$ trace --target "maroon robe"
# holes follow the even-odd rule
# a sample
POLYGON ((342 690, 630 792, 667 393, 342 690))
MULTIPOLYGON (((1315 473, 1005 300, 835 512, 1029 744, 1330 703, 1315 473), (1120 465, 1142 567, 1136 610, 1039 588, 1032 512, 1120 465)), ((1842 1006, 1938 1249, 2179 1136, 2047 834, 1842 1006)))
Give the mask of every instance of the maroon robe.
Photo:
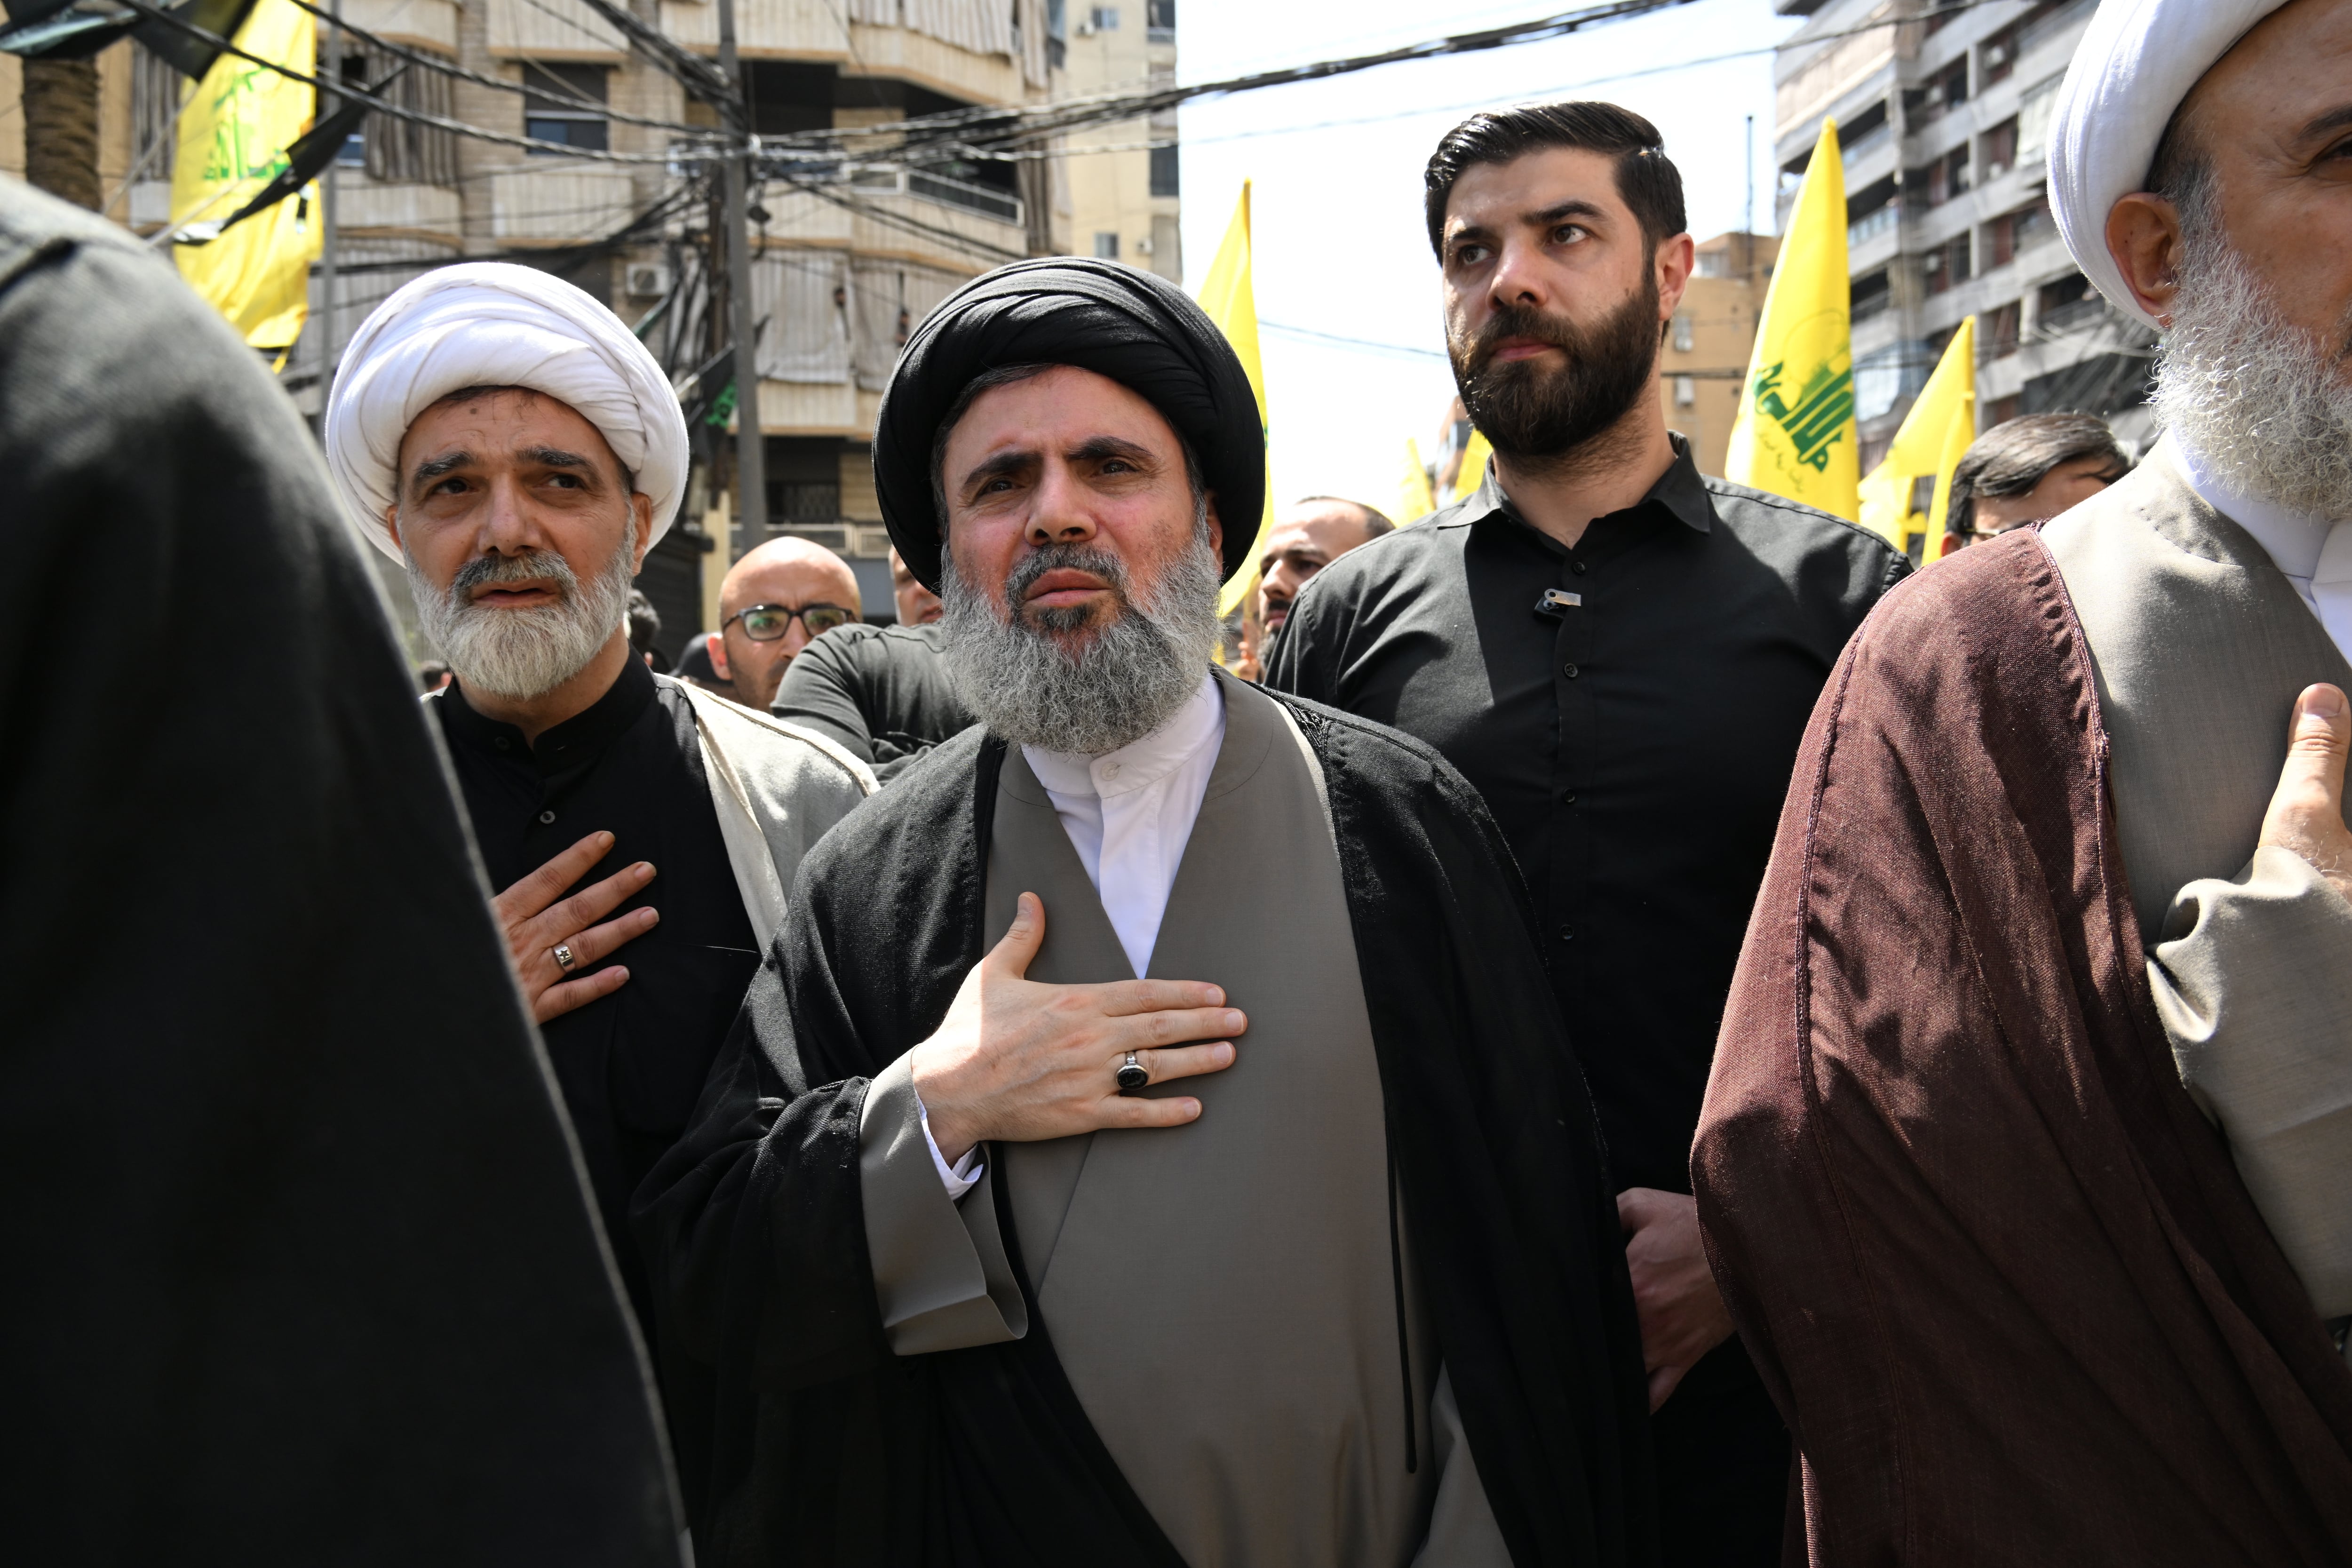
POLYGON ((1695 1188, 1716 1278, 1801 1449, 1801 1517, 1792 1509, 1789 1561, 1822 1564, 2341 1564, 2352 1563, 2352 1378, 2248 1196, 2224 1143, 2181 1088, 2153 1004, 2105 773, 2106 751, 2091 659, 2057 569, 2035 531, 2021 531, 1942 563, 1894 591, 1850 645, 1814 713, 1730 997, 1694 1156, 1695 1188))

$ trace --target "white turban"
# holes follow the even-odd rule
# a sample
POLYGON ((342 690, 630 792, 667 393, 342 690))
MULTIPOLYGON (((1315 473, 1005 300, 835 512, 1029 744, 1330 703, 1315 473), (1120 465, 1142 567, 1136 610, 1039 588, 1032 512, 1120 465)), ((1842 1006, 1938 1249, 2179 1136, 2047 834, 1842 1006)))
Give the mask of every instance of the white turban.
POLYGON ((385 523, 385 511, 396 497, 399 446, 415 418, 447 394, 475 385, 530 387, 569 405, 596 427, 651 502, 651 542, 663 537, 682 502, 688 469, 688 434, 677 396, 652 354, 610 310, 576 287, 536 269, 510 263, 472 262, 436 269, 397 289, 371 313, 345 349, 328 406, 324 439, 330 469, 353 522, 373 543, 397 561, 402 553, 385 523))
POLYGON ((2117 200, 2144 189, 2160 142, 2177 110, 2200 80, 2246 33, 2286 0, 2103 0, 2078 45, 2058 94, 2048 138, 2048 185, 2056 223, 2070 252, 2087 279, 2116 307, 2154 327, 2160 324, 2141 309, 2107 248, 2106 222, 2117 200))

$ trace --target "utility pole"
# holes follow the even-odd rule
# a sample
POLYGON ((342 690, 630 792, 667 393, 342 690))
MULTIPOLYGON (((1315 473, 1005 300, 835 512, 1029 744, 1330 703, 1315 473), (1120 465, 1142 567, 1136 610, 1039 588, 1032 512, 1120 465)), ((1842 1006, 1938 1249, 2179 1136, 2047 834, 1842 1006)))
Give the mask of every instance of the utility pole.
POLYGON ((738 559, 760 542, 767 519, 763 439, 760 424, 746 188, 753 143, 750 106, 738 60, 734 0, 718 0, 719 66, 736 91, 731 110, 721 106, 740 146, 722 162, 722 217, 732 339, 737 428, 737 494, 729 560, 738 559))
MULTIPOLYGON (((338 175, 342 148, 339 146, 321 173, 321 314, 320 342, 320 388, 322 415, 336 367, 337 278, 339 262, 338 175)), ((342 79, 342 42, 340 26, 343 0, 330 0, 328 31, 321 79, 338 86, 342 79)), ((321 122, 332 115, 340 105, 340 94, 320 90, 317 116, 321 122)))
POLYGON ((1747 179, 1746 213, 1743 226, 1743 270, 1747 285, 1752 289, 1755 279, 1753 247, 1755 223, 1754 115, 1746 116, 1745 161, 1747 179))

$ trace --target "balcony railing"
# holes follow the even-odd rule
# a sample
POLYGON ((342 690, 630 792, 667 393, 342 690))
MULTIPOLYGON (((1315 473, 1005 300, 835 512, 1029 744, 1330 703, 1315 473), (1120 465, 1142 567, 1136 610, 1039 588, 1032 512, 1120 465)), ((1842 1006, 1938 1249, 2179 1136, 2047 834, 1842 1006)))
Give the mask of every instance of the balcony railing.
POLYGON ((2042 310, 2037 320, 2037 331, 2043 335, 2068 331, 2091 325, 2106 314, 2108 308, 2105 300, 2095 293, 2065 304, 2042 310))
POLYGON ((1880 123, 1842 146, 1842 161, 1850 165, 1870 155, 1892 140, 1893 131, 1891 121, 1882 120, 1880 123))
POLYGON ((1850 225, 1848 230, 1849 247, 1857 247, 1876 236, 1889 232, 1899 226, 1902 216, 1902 204, 1898 201, 1890 201, 1850 225))
POLYGON ((864 165, 852 170, 848 182, 853 189, 864 194, 907 195, 971 212, 1017 227, 1024 221, 1022 200, 1003 191, 924 170, 890 165, 864 165))

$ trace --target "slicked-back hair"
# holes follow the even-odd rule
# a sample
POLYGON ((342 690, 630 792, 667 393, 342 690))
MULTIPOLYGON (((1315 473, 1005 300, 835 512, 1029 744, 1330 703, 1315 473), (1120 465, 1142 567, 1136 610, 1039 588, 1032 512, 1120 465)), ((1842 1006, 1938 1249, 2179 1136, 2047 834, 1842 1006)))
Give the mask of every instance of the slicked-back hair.
POLYGON ((2119 479, 2133 467, 2106 423, 2096 416, 2079 413, 2031 415, 2009 420, 1988 430, 1970 446, 1955 469, 1948 514, 1947 531, 1965 535, 1973 529, 1975 497, 2004 498, 2030 493, 2053 470, 2077 459, 2095 457, 2105 459, 2115 477, 2119 479))
POLYGON ((1452 188, 1464 172, 1475 165, 1508 163, 1549 147, 1577 149, 1614 157, 1617 192, 1638 220, 1651 248, 1688 227, 1679 170, 1664 154, 1662 138, 1652 121, 1630 110, 1606 102, 1578 100, 1474 114, 1444 135, 1424 169, 1425 215, 1432 249, 1443 260, 1443 234, 1452 188))

